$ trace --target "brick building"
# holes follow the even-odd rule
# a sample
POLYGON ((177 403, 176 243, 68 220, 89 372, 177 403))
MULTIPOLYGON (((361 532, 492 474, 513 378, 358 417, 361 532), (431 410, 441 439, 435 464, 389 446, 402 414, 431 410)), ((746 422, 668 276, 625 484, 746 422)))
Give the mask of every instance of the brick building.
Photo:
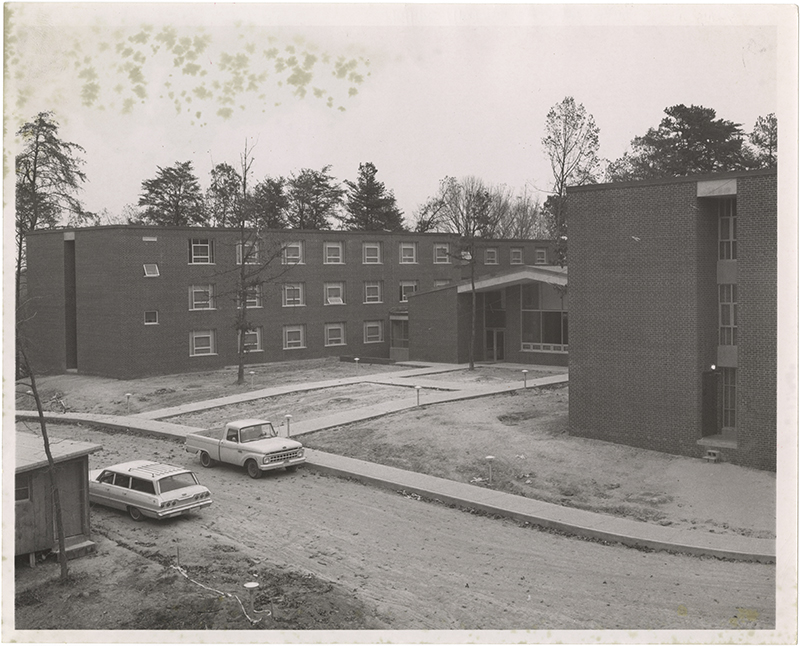
MULTIPOLYGON (((39 371, 62 372, 67 370, 120 378, 211 369, 237 364, 238 335, 235 328, 237 274, 250 253, 236 230, 186 227, 109 226, 33 232, 27 239, 26 335, 31 339, 34 364, 39 371)), ((265 283, 247 294, 248 319, 255 328, 246 335, 247 364, 342 355, 398 360, 409 359, 408 299, 412 294, 458 283, 467 269, 458 257, 459 237, 449 234, 431 234, 322 231, 269 231, 258 243, 258 261, 265 283)), ((475 270, 481 276, 527 265, 547 265, 553 258, 552 241, 494 240, 482 244, 475 270)))
POLYGON ((699 458, 709 450, 719 451, 725 461, 774 471, 776 464, 777 258, 777 172, 770 170, 578 187, 569 189, 570 329, 570 430, 572 434, 699 458))

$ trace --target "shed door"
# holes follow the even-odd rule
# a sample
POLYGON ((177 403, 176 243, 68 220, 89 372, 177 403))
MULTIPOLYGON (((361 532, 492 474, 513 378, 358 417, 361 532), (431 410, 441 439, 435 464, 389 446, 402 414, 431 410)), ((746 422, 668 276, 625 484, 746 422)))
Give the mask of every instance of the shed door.
MULTIPOLYGON (((78 536, 84 534, 83 520, 85 511, 84 507, 85 489, 88 485, 85 480, 81 461, 73 461, 56 466, 56 471, 65 535, 67 539, 73 536, 78 536)), ((55 528, 56 520, 53 512, 53 522, 55 528)), ((53 534, 57 537, 57 527, 53 534)))

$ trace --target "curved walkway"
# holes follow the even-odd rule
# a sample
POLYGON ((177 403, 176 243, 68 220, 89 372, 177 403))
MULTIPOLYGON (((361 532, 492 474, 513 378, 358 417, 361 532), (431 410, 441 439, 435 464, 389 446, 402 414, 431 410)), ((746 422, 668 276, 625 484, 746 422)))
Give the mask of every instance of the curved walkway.
MULTIPOLYGON (((315 450, 307 449, 307 463, 309 467, 335 475, 355 478, 364 482, 461 507, 474 509, 574 535, 635 547, 774 564, 776 552, 775 540, 751 538, 732 534, 714 534, 651 524, 548 503, 464 483, 448 480, 315 450)), ((309 390, 359 382, 390 383, 413 387, 422 384, 421 378, 424 374, 460 369, 464 366, 441 366, 434 368, 406 371, 388 376, 376 375, 267 389, 130 416, 114 416, 83 413, 45 413, 46 419, 51 422, 89 423, 141 432, 156 436, 179 440, 198 429, 159 420, 185 413, 301 390, 309 390), (402 383, 412 376, 414 381, 402 383)), ((341 412, 322 418, 291 424, 292 436, 359 421, 417 406, 416 392, 412 398, 376 404, 365 408, 341 412)), ((523 387, 518 383, 484 384, 479 385, 437 381, 426 383, 420 406, 519 390, 523 387)), ((566 373, 528 380, 527 388, 566 382, 568 378, 566 373)), ((17 411, 17 419, 37 419, 36 412, 17 411)))

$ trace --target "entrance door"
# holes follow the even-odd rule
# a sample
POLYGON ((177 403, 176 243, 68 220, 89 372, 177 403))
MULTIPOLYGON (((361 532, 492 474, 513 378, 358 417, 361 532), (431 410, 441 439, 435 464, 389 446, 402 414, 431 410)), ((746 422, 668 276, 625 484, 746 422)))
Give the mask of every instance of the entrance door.
POLYGON ((486 329, 486 361, 504 361, 504 329, 486 329))
MULTIPOLYGON (((59 498, 61 505, 65 539, 84 534, 83 520, 85 511, 84 504, 85 488, 89 486, 86 482, 81 461, 74 460, 56 466, 56 476, 59 488, 59 498)), ((53 513, 53 522, 55 527, 55 513, 53 513)), ((54 536, 58 536, 56 528, 54 536)))

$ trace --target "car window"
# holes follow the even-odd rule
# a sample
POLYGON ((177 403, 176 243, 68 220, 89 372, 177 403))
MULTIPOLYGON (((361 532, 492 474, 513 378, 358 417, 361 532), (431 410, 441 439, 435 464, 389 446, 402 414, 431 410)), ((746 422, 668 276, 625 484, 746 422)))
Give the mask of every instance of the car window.
POLYGON ((106 484, 113 484, 114 476, 115 474, 112 472, 103 472, 98 479, 98 482, 106 484))
POLYGON ((133 478, 131 484, 131 489, 141 492, 151 494, 155 494, 155 488, 153 482, 139 478, 133 478))
POLYGON ((185 472, 165 477, 159 480, 159 489, 162 494, 179 489, 192 486, 198 483, 195 475, 190 472, 185 472))
POLYGON ((238 438, 237 433, 234 429, 234 431, 229 431, 227 435, 227 440, 230 441, 234 442, 238 442, 238 438))
POLYGON ((121 487, 125 488, 129 488, 130 484, 131 477, 127 475, 119 474, 115 474, 115 479, 114 484, 121 487))

